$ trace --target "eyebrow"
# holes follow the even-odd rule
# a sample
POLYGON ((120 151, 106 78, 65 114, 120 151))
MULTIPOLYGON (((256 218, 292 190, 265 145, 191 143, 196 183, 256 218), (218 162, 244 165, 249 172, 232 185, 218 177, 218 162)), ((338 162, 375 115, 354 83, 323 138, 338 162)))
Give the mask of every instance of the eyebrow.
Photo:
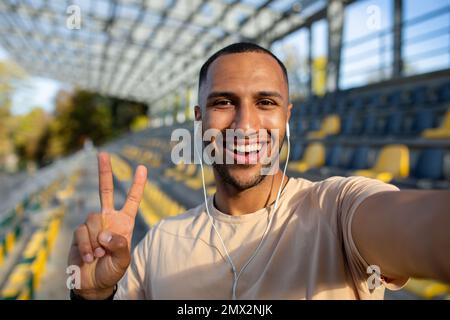
MULTIPOLYGON (((238 97, 238 95, 232 92, 224 91, 215 91, 213 92, 212 92, 208 95, 207 100, 218 97, 234 97, 234 98, 238 97)), ((255 96, 262 97, 276 97, 282 99, 282 95, 278 92, 274 91, 260 91, 255 94, 255 96)))
POLYGON ((274 91, 261 91, 257 93, 257 96, 268 97, 277 97, 281 99, 282 99, 282 95, 278 92, 274 91))

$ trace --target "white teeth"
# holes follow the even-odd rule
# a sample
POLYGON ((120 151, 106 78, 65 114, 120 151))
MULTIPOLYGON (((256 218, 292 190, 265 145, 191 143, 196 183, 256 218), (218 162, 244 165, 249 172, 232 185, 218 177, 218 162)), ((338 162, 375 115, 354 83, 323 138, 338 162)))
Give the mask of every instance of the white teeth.
POLYGON ((256 144, 240 145, 234 145, 234 150, 235 150, 242 153, 247 152, 253 152, 260 151, 262 147, 263 146, 259 143, 254 143, 256 144))

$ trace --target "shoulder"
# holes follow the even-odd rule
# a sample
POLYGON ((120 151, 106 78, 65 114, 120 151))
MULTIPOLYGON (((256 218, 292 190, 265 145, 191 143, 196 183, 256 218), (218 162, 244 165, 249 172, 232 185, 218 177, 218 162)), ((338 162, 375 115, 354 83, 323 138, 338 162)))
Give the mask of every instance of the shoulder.
POLYGON ((392 184, 386 183, 377 179, 369 178, 361 176, 350 176, 346 177, 340 176, 333 176, 328 178, 314 183, 314 187, 318 190, 323 191, 332 191, 343 192, 350 191, 371 189, 376 190, 398 190, 398 188, 392 184))
POLYGON ((310 199, 311 199, 320 207, 326 208, 333 207, 340 207, 340 204, 348 200, 361 200, 375 193, 387 191, 398 191, 399 189, 395 186, 376 179, 359 176, 351 176, 347 177, 339 176, 333 176, 323 180, 312 182, 307 190, 310 199))

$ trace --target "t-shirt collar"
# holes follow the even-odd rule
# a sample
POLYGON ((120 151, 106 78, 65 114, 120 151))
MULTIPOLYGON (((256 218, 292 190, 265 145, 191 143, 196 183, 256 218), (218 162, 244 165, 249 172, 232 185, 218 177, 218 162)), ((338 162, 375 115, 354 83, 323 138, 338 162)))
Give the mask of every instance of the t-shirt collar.
MULTIPOLYGON (((229 223, 241 223, 258 220, 273 210, 274 203, 266 207, 253 212, 241 215, 235 215, 237 216, 227 214, 222 212, 215 207, 214 202, 214 195, 208 197, 208 205, 209 211, 212 217, 217 220, 229 223)), ((293 187, 294 181, 295 179, 290 178, 281 193, 279 201, 280 205, 284 200, 288 194, 290 194, 289 190, 293 187)))

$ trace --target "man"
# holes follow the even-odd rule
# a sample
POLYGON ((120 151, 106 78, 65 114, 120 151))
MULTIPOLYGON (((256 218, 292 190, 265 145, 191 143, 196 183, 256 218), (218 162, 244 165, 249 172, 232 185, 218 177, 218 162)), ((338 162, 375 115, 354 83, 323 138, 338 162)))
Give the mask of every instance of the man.
MULTIPOLYGON (((384 287, 399 288, 412 276, 438 279, 450 283, 450 191, 400 191, 395 186, 363 177, 334 177, 318 182, 284 177, 280 169, 273 175, 261 175, 261 164, 214 164, 217 192, 204 203, 178 216, 164 219, 152 228, 130 256, 130 241, 147 174, 143 165, 137 168, 134 181, 122 210, 116 212, 113 207, 113 188, 111 168, 108 155, 102 152, 99 156, 99 172, 102 212, 91 215, 75 232, 68 263, 81 266, 81 289, 74 290, 72 297, 86 299, 226 299, 233 298, 241 299, 383 299, 384 287), (273 207, 279 190, 282 190, 277 210, 273 207), (379 272, 380 287, 373 278, 379 272)), ((292 106, 289 102, 287 74, 284 65, 270 52, 254 44, 238 43, 220 50, 205 63, 200 72, 198 105, 195 109, 195 118, 202 121, 203 129, 259 131, 279 131, 281 138, 285 136, 292 106)), ((270 149, 271 141, 259 141, 270 149)), ((245 146, 249 140, 243 139, 236 142, 245 146)))

